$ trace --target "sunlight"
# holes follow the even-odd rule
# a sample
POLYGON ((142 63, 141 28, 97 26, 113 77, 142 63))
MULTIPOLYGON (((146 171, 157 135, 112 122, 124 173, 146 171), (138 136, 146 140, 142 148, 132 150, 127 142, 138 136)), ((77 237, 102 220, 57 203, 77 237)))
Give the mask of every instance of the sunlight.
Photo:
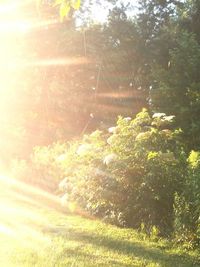
POLYGON ((42 19, 38 21, 38 19, 36 20, 32 19, 26 20, 24 19, 23 21, 20 17, 16 20, 9 21, 11 20, 6 21, 6 20, 1 23, 0 28, 0 33, 12 33, 10 34, 19 33, 26 33, 32 30, 36 30, 37 28, 41 28, 50 26, 59 23, 59 20, 57 19, 42 20, 42 19))
POLYGON ((7 189, 17 192, 21 193, 21 191, 24 195, 28 195, 30 198, 32 195, 33 199, 35 196, 37 200, 39 199, 45 201, 46 204, 49 201, 52 205, 52 203, 60 205, 60 201, 59 198, 54 195, 43 190, 27 184, 5 175, 0 175, 0 180, 1 186, 6 188, 7 185, 7 189))
POLYGON ((19 48, 19 43, 20 41, 18 37, 18 33, 23 31, 26 27, 25 23, 21 21, 22 14, 20 9, 29 2, 27 1, 1 1, 4 2, 0 4, 0 37, 1 41, 0 46, 0 69, 1 73, 0 82, 0 90, 3 95, 0 95, 1 99, 1 106, 3 102, 2 98, 9 87, 10 81, 10 76, 14 81, 15 74, 13 71, 13 67, 20 53, 19 48))
POLYGON ((27 5, 33 1, 29 0, 25 0, 21 1, 22 0, 12 0, 10 1, 3 1, 3 3, 0 3, 0 33, 7 33, 5 34, 20 32, 24 32, 28 27, 27 22, 22 20, 22 18, 24 15, 22 11, 22 8, 27 6, 27 5))
POLYGON ((12 236, 13 233, 11 229, 3 224, 0 224, 0 233, 4 235, 12 236))
POLYGON ((40 244, 48 244, 51 240, 42 233, 40 229, 45 229, 49 227, 49 223, 46 217, 41 215, 37 210, 39 208, 44 208, 48 210, 55 209, 55 211, 59 212, 59 207, 60 205, 59 198, 48 193, 42 190, 38 189, 9 177, 10 176, 2 175, 0 177, 0 190, 1 188, 0 197, 0 234, 8 238, 6 242, 8 247, 12 247, 12 241, 14 240, 19 243, 19 247, 26 247, 34 248, 40 244))
POLYGON ((89 63, 89 60, 87 58, 83 57, 69 57, 65 58, 58 58, 52 59, 54 58, 48 59, 41 59, 33 61, 21 63, 21 65, 19 62, 19 66, 23 67, 30 66, 28 67, 39 66, 41 67, 46 66, 59 66, 76 65, 81 65, 89 63))
POLYGON ((0 15, 7 13, 14 12, 21 7, 25 6, 26 5, 32 1, 30 0, 22 0, 24 1, 18 0, 5 0, 0 2, 4 2, 0 4, 0 15))
POLYGON ((200 112, 199 72, 200 66, 200 7, 197 0, 157 1, 141 0, 0 0, 0 190, 0 267, 65 266, 102 266, 106 267, 123 266, 153 267, 164 266, 200 266, 198 246, 200 242, 199 192, 200 154, 200 123, 198 123, 200 112))
MULTIPOLYGON (((21 117, 19 110, 23 109, 26 114, 22 115, 28 117, 29 110, 28 109, 30 99, 26 99, 23 103, 19 101, 24 97, 23 90, 27 90, 27 94, 29 94, 31 88, 35 86, 33 78, 27 79, 24 72, 29 72, 32 76, 36 70, 39 72, 39 68, 43 68, 55 66, 72 66, 88 64, 89 60, 81 55, 76 57, 70 55, 68 56, 52 55, 45 51, 45 54, 34 52, 34 42, 40 42, 39 38, 41 34, 45 33, 49 30, 54 29, 56 25, 60 23, 59 16, 40 16, 37 11, 35 1, 29 0, 14 0, 10 1, 0 1, 0 37, 1 41, 0 46, 0 71, 1 73, 0 80, 0 146, 1 150, 5 150, 0 159, 0 164, 4 164, 5 159, 8 160, 14 155, 18 155, 20 153, 24 155, 26 147, 20 147, 20 140, 22 140, 27 130, 25 125, 20 128, 16 127, 18 122, 23 123, 21 117), (26 85, 22 84, 24 79, 26 85), (23 107, 27 105, 27 109, 23 107)), ((47 52, 48 50, 48 44, 41 42, 41 46, 47 46, 47 52)), ((35 110, 35 116, 41 111, 35 110)))

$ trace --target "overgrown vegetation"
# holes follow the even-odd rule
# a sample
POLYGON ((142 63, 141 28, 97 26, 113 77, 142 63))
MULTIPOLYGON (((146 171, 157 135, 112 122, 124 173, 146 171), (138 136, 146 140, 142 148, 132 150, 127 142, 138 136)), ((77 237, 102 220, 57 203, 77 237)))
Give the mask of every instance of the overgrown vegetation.
POLYGON ((83 207, 120 225, 139 227, 143 222, 148 229, 154 225, 165 231, 172 226, 174 193, 182 188, 185 178, 185 167, 184 160, 178 139, 178 131, 173 131, 168 128, 173 116, 166 116, 163 114, 154 114, 153 120, 145 110, 137 115, 135 119, 125 118, 119 118, 117 122, 117 126, 109 129, 111 133, 107 135, 98 131, 93 133, 89 136, 85 136, 81 143, 69 150, 66 154, 66 158, 62 163, 66 169, 66 184, 61 184, 64 189, 67 188, 66 192, 69 197, 69 201, 76 202, 83 207))
POLYGON ((1 121, 0 144, 2 169, 8 172, 18 180, 38 187, 61 198, 61 203, 68 210, 82 210, 109 223, 122 227, 130 227, 140 230, 144 236, 148 235, 157 240, 162 236, 183 244, 190 249, 200 245, 200 122, 200 4, 199 0, 138 0, 135 8, 131 5, 133 1, 126 5, 117 0, 105 0, 101 6, 98 1, 71 0, 41 1, 39 9, 30 0, 26 5, 19 5, 26 23, 29 16, 28 25, 17 23, 18 19, 7 22, 6 8, 2 9, 3 29, 0 34, 2 40, 0 52, 1 65, 0 92, 1 121), (108 14, 103 22, 95 21, 94 7, 108 14))
MULTIPOLYGON (((188 241, 192 246, 199 243, 199 184, 198 180, 199 164, 199 154, 192 151, 188 159, 183 149, 181 131, 173 129, 174 116, 168 116, 162 112, 151 115, 144 109, 134 119, 119 117, 116 126, 109 128, 107 132, 96 131, 89 135, 85 135, 82 140, 64 144, 57 144, 47 147, 35 149, 31 159, 26 177, 35 177, 35 180, 28 180, 27 182, 48 188, 53 182, 53 186, 49 189, 60 194, 62 202, 66 207, 81 208, 87 211, 91 214, 102 218, 106 221, 121 226, 126 226, 140 229, 150 235, 153 231, 158 236, 174 236, 177 241, 188 241), (59 190, 56 189, 59 183, 59 190)), ((16 173, 23 177, 17 168, 16 173)))

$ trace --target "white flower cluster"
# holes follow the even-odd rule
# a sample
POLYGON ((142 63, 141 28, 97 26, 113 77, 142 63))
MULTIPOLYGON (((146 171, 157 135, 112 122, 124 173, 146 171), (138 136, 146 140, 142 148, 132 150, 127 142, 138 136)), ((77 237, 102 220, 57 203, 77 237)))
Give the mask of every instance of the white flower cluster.
POLYGON ((117 128, 116 130, 117 127, 110 127, 108 130, 109 133, 116 133, 117 128))
POLYGON ((118 158, 116 154, 113 153, 108 155, 104 158, 103 163, 106 165, 108 165, 113 162, 117 160, 117 158, 118 158))
POLYGON ((128 117, 124 118, 124 121, 128 122, 132 120, 131 117, 128 117))
POLYGON ((92 149, 92 146, 89 144, 83 144, 79 146, 77 150, 77 154, 80 156, 83 156, 84 155, 92 149))
POLYGON ((153 118, 161 118, 166 116, 166 114, 164 113, 154 113, 152 117, 153 118))
POLYGON ((56 158, 56 162, 60 162, 60 163, 66 160, 66 154, 62 154, 60 155, 56 158))
POLYGON ((154 113, 152 117, 154 120, 156 118, 161 119, 165 121, 172 122, 175 117, 174 115, 166 116, 166 114, 164 113, 154 113))

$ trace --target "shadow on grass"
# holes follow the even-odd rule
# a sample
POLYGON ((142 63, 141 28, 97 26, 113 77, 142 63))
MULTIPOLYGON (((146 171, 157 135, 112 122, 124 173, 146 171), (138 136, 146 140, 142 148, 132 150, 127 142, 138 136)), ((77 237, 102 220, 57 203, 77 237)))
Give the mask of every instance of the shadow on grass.
MULTIPOLYGON (((97 233, 86 231, 79 231, 73 228, 63 229, 51 229, 51 231, 45 226, 45 233, 52 232, 58 235, 65 237, 66 236, 68 240, 76 241, 91 245, 96 248, 107 249, 122 255, 126 255, 130 257, 137 258, 148 262, 152 262, 157 263, 162 267, 200 267, 200 262, 197 263, 195 258, 188 255, 173 254, 165 250, 162 250, 158 248, 151 248, 145 245, 145 243, 136 242, 122 239, 120 240, 106 235, 106 232, 97 234, 97 233)), ((14 200, 27 206, 29 209, 34 207, 39 208, 37 207, 50 208, 56 211, 59 215, 64 214, 59 202, 58 198, 44 192, 28 186, 29 191, 28 189, 26 193, 26 185, 24 188, 16 190, 12 192, 14 196, 14 200)), ((101 260, 104 256, 99 257, 91 254, 90 253, 86 254, 80 250, 74 252, 82 257, 84 256, 101 260)), ((112 260, 114 261, 109 263, 114 265, 119 264, 116 260, 112 260)), ((130 264, 126 265, 120 265, 120 267, 131 266, 135 266, 130 264)))
MULTIPOLYGON (((74 250, 69 248, 65 250, 63 256, 63 260, 68 254, 73 259, 75 259, 73 265, 75 267, 82 265, 82 262, 86 263, 87 261, 87 266, 88 267, 98 266, 109 267, 115 266, 122 267, 134 267, 136 266, 128 263, 123 263, 120 261, 119 260, 110 258, 108 260, 108 256, 98 255, 90 254, 82 251, 78 249, 74 250)), ((86 266, 86 265, 84 265, 82 266, 86 266)))
MULTIPOLYGON (((149 247, 136 242, 126 240, 122 240, 114 239, 108 236, 85 232, 79 232, 74 229, 68 230, 67 239, 75 241, 81 241, 84 243, 88 243, 95 247, 100 247, 105 249, 106 248, 112 251, 125 255, 139 258, 148 262, 152 262, 157 263, 161 266, 166 267, 200 267, 200 262, 197 262, 197 258, 187 255, 183 255, 175 254, 169 253, 171 252, 164 251, 158 248, 149 248, 149 247)), ((123 266, 131 266, 129 265, 120 265, 123 266)), ((62 232, 62 237, 64 234, 62 232)))

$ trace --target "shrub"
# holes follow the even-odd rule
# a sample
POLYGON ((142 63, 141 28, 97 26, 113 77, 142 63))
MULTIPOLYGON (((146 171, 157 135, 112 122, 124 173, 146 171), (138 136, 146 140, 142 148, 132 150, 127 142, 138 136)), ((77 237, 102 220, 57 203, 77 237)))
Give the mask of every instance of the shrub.
POLYGON ((153 226, 158 227, 160 231, 166 233, 166 229, 171 230, 173 225, 173 212, 174 196, 175 192, 182 192, 186 171, 186 165, 185 156, 181 148, 178 130, 172 130, 173 116, 167 116, 162 113, 155 114, 151 117, 147 111, 143 110, 135 119, 125 118, 119 117, 116 127, 110 128, 107 134, 97 131, 89 135, 84 137, 81 143, 76 142, 71 145, 70 149, 66 152, 66 156, 62 163, 66 177, 65 182, 71 185, 65 191, 68 195, 68 200, 88 210, 93 214, 97 215, 120 225, 139 227, 143 223, 149 229, 153 226))
POLYGON ((193 245, 195 244, 199 244, 200 238, 200 152, 191 151, 188 160, 189 165, 188 166, 188 175, 183 190, 182 194, 178 195, 178 193, 175 198, 175 205, 174 209, 175 213, 175 226, 174 224, 175 229, 176 239, 179 241, 183 241, 189 243, 193 245))
POLYGON ((64 144, 57 143, 47 147, 36 147, 28 163, 20 162, 13 168, 24 181, 34 184, 52 192, 56 191, 62 193, 62 205, 82 208, 94 215, 121 226, 139 227, 144 224, 145 231, 150 235, 166 234, 171 233, 174 225, 177 232, 183 230, 183 212, 190 208, 187 203, 191 200, 187 194, 183 196, 183 190, 187 189, 186 184, 192 183, 192 188, 198 186, 193 182, 197 177, 198 164, 193 160, 190 164, 191 182, 187 177, 187 162, 179 138, 180 130, 173 130, 172 124, 175 116, 167 116, 163 113, 158 113, 151 115, 144 109, 134 119, 118 117, 116 126, 109 128, 107 132, 96 131, 89 135, 85 135, 82 140, 64 144))

